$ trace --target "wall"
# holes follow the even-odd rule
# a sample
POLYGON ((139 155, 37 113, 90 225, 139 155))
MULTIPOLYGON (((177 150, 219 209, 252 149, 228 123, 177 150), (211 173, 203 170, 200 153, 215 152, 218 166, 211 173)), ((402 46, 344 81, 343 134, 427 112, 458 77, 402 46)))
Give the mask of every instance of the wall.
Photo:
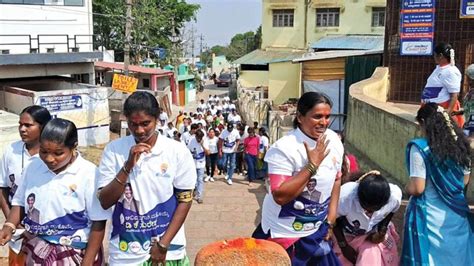
POLYGON ((89 74, 89 84, 95 84, 94 75, 94 65, 91 61, 91 63, 60 64, 53 64, 31 65, 13 65, 1 66, 2 71, 0 71, 0 79, 9 78, 37 77, 49 76, 62 75, 70 76, 70 74, 89 74))
POLYGON ((419 135, 419 130, 415 120, 415 113, 398 108, 396 105, 386 102, 388 87, 388 69, 379 67, 371 78, 354 84, 350 88, 348 118, 346 122, 346 139, 349 144, 401 183, 406 183, 408 176, 405 163, 405 149, 409 140, 419 135))
POLYGON ((307 40, 305 45, 304 35, 305 9, 304 0, 263 0, 262 31, 263 36, 262 43, 262 49, 271 48, 290 49, 305 49, 321 38, 329 34, 373 34, 384 35, 384 27, 372 27, 372 7, 382 7, 386 6, 386 0, 361 0, 357 1, 351 0, 314 0, 308 5, 306 33, 307 31, 307 40), (316 8, 341 8, 339 27, 330 27, 316 28, 316 8), (273 14, 271 9, 294 9, 294 27, 273 27, 272 22, 273 14))
POLYGON ((268 86, 269 80, 269 71, 249 71, 245 70, 240 72, 239 77, 239 81, 241 86, 247 88, 255 87, 260 86, 268 86))
POLYGON ((298 98, 300 95, 300 64, 294 64, 291 62, 285 62, 281 63, 273 63, 269 65, 269 99, 273 101, 275 106, 281 104, 285 102, 290 98, 298 98))
POLYGON ((216 74, 218 78, 221 72, 225 72, 229 71, 230 65, 225 56, 215 56, 212 61, 212 68, 211 72, 216 74))
MULTIPOLYGON (((92 0, 84 0, 84 6, 65 6, 10 4, 0 4, 0 35, 15 34, 31 34, 35 39, 38 34, 69 34, 69 38, 74 38, 74 35, 93 35, 92 10, 92 0)), ((30 53, 29 46, 18 45, 12 46, 4 46, 2 45, 0 49, 10 49, 10 54, 26 53, 30 53)), ((10 37, 0 36, 0 43, 29 43, 29 37, 10 37)), ((67 52, 67 46, 64 44, 46 44, 41 46, 41 52, 46 52, 46 48, 55 48, 55 52, 67 52)), ((41 37, 41 42, 66 42, 65 36, 60 37, 56 36, 50 36, 48 37, 41 37)), ((79 52, 92 51, 92 45, 88 44, 81 44, 79 52)), ((92 36, 79 36, 77 42, 92 42, 92 36)), ((37 48, 37 42, 33 40, 33 48, 37 48)), ((70 40, 70 47, 73 47, 74 41, 70 40)))
POLYGON ((304 33, 304 15, 305 11, 304 4, 304 0, 289 0, 283 1, 279 0, 263 0, 262 17, 262 49, 271 48, 282 48, 303 49, 305 48, 303 31, 304 33), (294 27, 273 27, 273 9, 294 9, 294 27))

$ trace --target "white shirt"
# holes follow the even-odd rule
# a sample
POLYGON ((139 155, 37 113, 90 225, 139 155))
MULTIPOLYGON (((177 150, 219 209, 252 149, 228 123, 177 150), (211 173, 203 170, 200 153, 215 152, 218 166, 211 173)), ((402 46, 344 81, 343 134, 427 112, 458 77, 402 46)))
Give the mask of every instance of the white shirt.
POLYGON ((171 129, 167 127, 165 131, 166 132, 165 135, 169 138, 173 138, 174 131, 175 132, 177 132, 177 129, 173 127, 172 129, 171 127, 171 129))
MULTIPOLYGON (((191 154, 184 144, 164 137, 159 136, 150 153, 141 155, 136 165, 131 171, 129 180, 138 212, 125 209, 123 200, 119 200, 114 206, 110 208, 113 224, 110 242, 110 265, 138 265, 149 259, 149 254, 151 237, 158 237, 163 234, 172 218, 172 214, 177 206, 177 201, 174 193, 175 189, 187 190, 194 189, 197 177, 196 172, 191 154), (117 230, 116 225, 119 225, 121 231, 117 230)), ((136 144, 133 136, 128 136, 113 141, 105 147, 99 168, 98 187, 103 187, 111 183, 128 158, 130 148, 136 144)), ((185 248, 186 242, 184 232, 184 227, 181 227, 172 241, 166 257, 167 260, 179 260, 185 256, 185 248)))
POLYGON ((179 131, 182 135, 185 131, 186 128, 186 132, 189 132, 190 128, 190 125, 187 125, 187 126, 183 124, 181 125, 180 126, 179 131))
POLYGON ((203 126, 201 127, 206 127, 207 125, 207 124, 206 120, 205 120, 201 118, 201 119, 196 120, 195 123, 196 124, 200 124, 203 126))
POLYGON ((442 103, 450 100, 450 93, 459 93, 460 91, 462 75, 457 67, 449 65, 441 67, 437 66, 428 79, 422 94, 422 102, 426 103, 430 102, 437 103, 442 103))
POLYGON ((208 150, 210 154, 214 154, 218 153, 218 137, 214 136, 213 138, 205 137, 204 140, 203 146, 208 150))
POLYGON ((2 158, 0 162, 0 187, 10 189, 8 201, 11 202, 12 199, 19 186, 21 186, 22 182, 22 174, 24 169, 33 161, 40 158, 38 154, 31 156, 25 146, 25 143, 22 141, 16 141, 5 147, 4 153, 2 158))
POLYGON ((265 136, 260 136, 259 152, 262 153, 266 150, 264 149, 268 149, 269 145, 269 139, 265 136))
POLYGON ((202 112, 208 109, 208 105, 205 103, 201 103, 198 105, 198 109, 202 112))
POLYGON ((231 153, 235 152, 236 144, 239 139, 240 141, 240 135, 237 129, 234 128, 230 133, 227 129, 224 129, 222 133, 220 134, 219 138, 223 140, 222 152, 225 153, 231 153))
POLYGON ((159 120, 164 124, 162 125, 167 125, 169 117, 168 119, 168 117, 167 113, 163 111, 164 112, 161 112, 159 116, 159 120))
POLYGON ((195 163, 196 169, 201 169, 205 168, 206 163, 205 152, 201 144, 197 142, 196 138, 192 138, 190 142, 187 146, 189 150, 190 150, 193 157, 195 163))
POLYGON ((359 184, 358 182, 348 182, 341 186, 340 196, 338 210, 338 217, 345 216, 348 223, 344 229, 345 233, 353 235, 362 235, 371 232, 373 229, 376 230, 376 226, 389 214, 398 210, 400 206, 402 198, 402 192, 400 188, 393 184, 389 184, 390 188, 390 197, 388 202, 379 210, 373 213, 371 217, 368 217, 365 213, 364 209, 361 207, 357 192, 359 184))
POLYGON ((181 135, 181 141, 186 145, 188 145, 191 139, 195 137, 192 135, 191 135, 189 131, 185 132, 181 135))
POLYGON ((229 114, 227 119, 229 123, 237 124, 241 122, 241 118, 239 114, 235 114, 235 115, 231 113, 229 114))
POLYGON ((224 95, 223 100, 229 102, 230 100, 231 99, 227 96, 225 96, 224 95))
MULTIPOLYGON (((323 208, 329 204, 331 194, 337 173, 341 168, 344 150, 343 146, 338 136, 334 131, 327 129, 325 133, 327 141, 329 141, 328 148, 330 152, 326 158, 322 161, 315 176, 311 177, 317 181, 315 188, 318 193, 319 200, 311 197, 314 195, 304 195, 309 193, 306 187, 302 194, 293 201, 283 206, 276 203, 273 198, 271 191, 266 195, 263 203, 262 214, 262 227, 265 233, 270 231, 272 238, 285 237, 304 237, 312 234, 317 231, 322 223, 326 219, 327 215, 323 208)), ((292 131, 272 145, 265 156, 265 160, 268 164, 269 170, 269 174, 281 175, 291 177, 303 169, 308 162, 305 148, 303 142, 307 143, 312 150, 316 144, 314 140, 306 136, 299 128, 292 131)))
POLYGON ((216 111, 221 111, 222 113, 223 107, 221 105, 217 105, 216 107, 215 105, 216 111))
POLYGON ((78 155, 74 162, 58 175, 48 169, 45 163, 39 159, 32 161, 24 171, 23 182, 16 192, 11 205, 24 207, 27 214, 24 220, 25 229, 32 234, 40 236, 50 243, 68 245, 78 248, 86 248, 90 231, 91 221, 103 221, 109 218, 108 212, 103 210, 96 196, 97 192, 95 181, 97 170, 95 165, 78 155), (35 197, 33 205, 29 208, 28 198, 31 194, 35 197))
POLYGON ((212 116, 216 115, 217 111, 217 109, 215 108, 210 108, 210 111, 212 116))
POLYGON ((236 109, 236 108, 235 104, 231 103, 229 105, 229 109, 232 110, 232 109, 236 109))
POLYGON ((226 113, 230 112, 229 105, 226 103, 224 103, 222 107, 223 108, 223 112, 226 113))

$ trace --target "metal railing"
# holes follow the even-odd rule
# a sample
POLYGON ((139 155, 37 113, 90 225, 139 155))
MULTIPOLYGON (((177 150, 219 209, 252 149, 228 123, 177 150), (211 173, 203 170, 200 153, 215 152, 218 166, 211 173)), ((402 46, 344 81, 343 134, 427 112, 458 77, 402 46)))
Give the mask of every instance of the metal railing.
POLYGON ((59 48, 57 49, 66 48, 66 52, 78 52, 80 47, 86 45, 90 45, 91 52, 94 48, 94 35, 80 34, 72 35, 73 37, 67 34, 39 34, 35 36, 26 34, 0 34, 0 50, 15 47, 25 47, 25 46, 29 48, 29 53, 42 53, 47 52, 47 48, 59 48), (87 39, 87 42, 82 40, 87 39))

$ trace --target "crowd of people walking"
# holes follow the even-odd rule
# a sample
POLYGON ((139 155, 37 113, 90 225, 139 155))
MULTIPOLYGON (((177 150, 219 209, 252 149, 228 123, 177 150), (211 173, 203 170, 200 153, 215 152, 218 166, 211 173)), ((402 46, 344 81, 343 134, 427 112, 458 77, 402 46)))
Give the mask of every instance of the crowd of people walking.
MULTIPOLYGON (((379 171, 359 172, 355 157, 344 150, 343 135, 329 129, 332 103, 327 95, 316 92, 306 92, 298 99, 294 130, 271 145, 265 128, 257 124, 247 125, 238 112, 237 106, 227 97, 210 96, 207 100, 201 99, 195 112, 180 112, 175 121, 171 121, 152 94, 143 91, 134 93, 126 99, 123 110, 130 135, 110 142, 105 148, 98 167, 82 157, 78 150, 78 133, 73 121, 52 117, 45 107, 32 106, 26 108, 20 113, 19 130, 21 140, 6 147, 0 166, 0 207, 7 218, 0 232, 0 244, 10 246, 9 265, 101 265, 104 261, 102 242, 105 237, 110 243, 108 261, 110 265, 191 265, 186 253, 186 240, 183 226, 193 200, 204 204, 204 187, 221 177, 229 186, 233 184, 234 174, 245 175, 250 186, 257 179, 268 178, 269 189, 263 202, 261 220, 251 236, 277 243, 287 251, 293 265, 474 265, 474 221, 467 202, 465 191, 470 181, 471 149, 467 136, 472 137, 472 109, 465 108, 467 122, 460 116, 461 105, 457 100, 461 78, 452 63, 453 51, 449 45, 441 44, 435 48, 436 69, 428 80, 416 118, 422 135, 407 144, 405 156, 409 179, 404 190, 410 196, 403 228, 397 228, 391 221, 402 203, 402 188, 389 182, 379 171), (112 221, 111 235, 105 236, 106 220, 112 221), (403 229, 403 244, 397 233, 403 229)), ((470 85, 474 87, 474 65, 467 69, 470 85)), ((472 99, 468 98, 464 106, 469 107, 472 99)))

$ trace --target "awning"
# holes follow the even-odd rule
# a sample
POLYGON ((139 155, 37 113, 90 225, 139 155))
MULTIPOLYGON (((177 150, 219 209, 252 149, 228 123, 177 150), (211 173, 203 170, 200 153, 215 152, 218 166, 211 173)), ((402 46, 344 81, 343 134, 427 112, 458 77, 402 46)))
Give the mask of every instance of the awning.
POLYGON ((324 37, 319 40, 311 45, 311 49, 326 50, 383 50, 384 46, 384 36, 378 35, 343 35, 341 36, 330 36, 324 37))
POLYGON ((270 63, 288 62, 300 57, 306 52, 302 51, 273 51, 255 50, 248 54, 247 54, 233 62, 234 64, 259 65, 266 65, 270 63))
MULTIPOLYGON (((168 71, 156 68, 150 68, 134 65, 129 65, 129 71, 132 72, 138 73, 155 75, 162 76, 173 76, 173 72, 172 71, 168 71)), ((99 61, 94 63, 96 70, 119 70, 123 71, 125 70, 124 63, 110 62, 99 61)))
POLYGON ((320 60, 337 58, 344 57, 360 56, 367 55, 379 54, 383 54, 383 49, 379 49, 381 50, 335 50, 315 52, 307 53, 302 56, 299 58, 293 60, 294 63, 302 62, 305 61, 320 60))

